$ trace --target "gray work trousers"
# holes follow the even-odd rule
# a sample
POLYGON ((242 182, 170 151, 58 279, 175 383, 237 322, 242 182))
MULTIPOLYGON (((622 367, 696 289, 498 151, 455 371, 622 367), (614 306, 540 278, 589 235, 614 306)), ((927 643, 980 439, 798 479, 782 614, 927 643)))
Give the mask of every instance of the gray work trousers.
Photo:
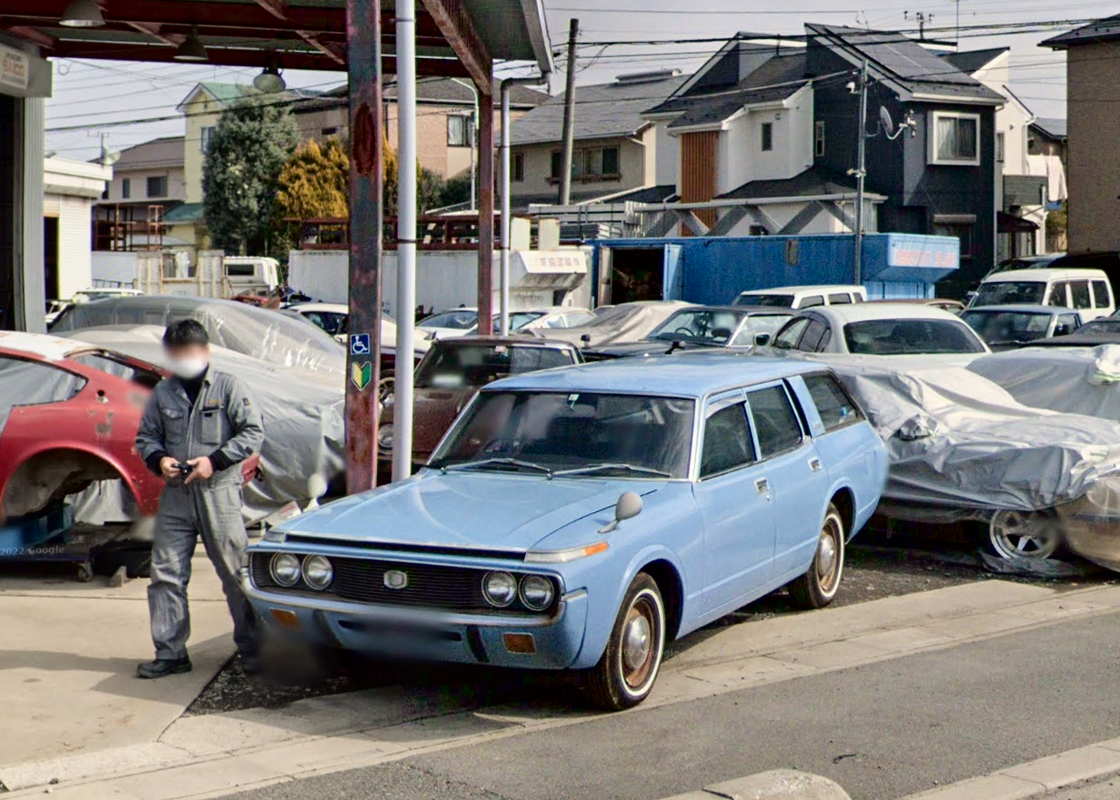
POLYGON ((190 623, 187 590, 191 574, 191 561, 199 536, 221 582, 234 625, 234 640, 240 652, 251 655, 255 650, 255 615, 240 587, 239 574, 248 540, 241 514, 241 492, 238 484, 225 480, 215 486, 205 482, 196 482, 185 488, 181 484, 166 486, 161 495, 154 538, 148 596, 152 635, 157 659, 179 659, 187 656, 186 644, 190 634, 190 623))

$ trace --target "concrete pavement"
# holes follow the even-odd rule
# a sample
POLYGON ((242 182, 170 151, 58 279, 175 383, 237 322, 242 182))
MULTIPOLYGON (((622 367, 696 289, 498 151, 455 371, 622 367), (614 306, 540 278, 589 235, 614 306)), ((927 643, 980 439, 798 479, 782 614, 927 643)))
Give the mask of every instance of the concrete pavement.
POLYGON ((74 764, 86 763, 82 770, 96 770, 107 752, 155 742, 194 699, 234 650, 230 636, 231 624, 219 583, 200 549, 194 563, 194 579, 190 588, 193 632, 191 647, 194 672, 171 681, 147 682, 134 678, 136 663, 153 658, 146 595, 147 580, 130 581, 120 588, 109 589, 104 578, 82 584, 69 577, 59 579, 0 577, 0 697, 3 703, 0 728, 0 782, 8 786, 33 784, 42 777, 49 781, 49 767, 40 773, 34 762, 69 757, 74 764))
MULTIPOLYGON (((975 675, 975 648, 990 648, 985 660, 998 666, 1003 645, 1019 653, 1017 681, 1031 645, 1013 645, 1021 639, 1059 637, 1042 647, 1051 661, 1085 625, 1110 626, 1109 636, 1120 636, 1120 588, 1108 587, 1061 593, 1039 586, 987 581, 969 585, 717 629, 684 640, 666 666, 654 696, 635 712, 603 716, 576 709, 537 687, 521 692, 499 685, 510 673, 488 673, 503 704, 496 705, 473 683, 396 687, 301 701, 283 709, 248 711, 178 719, 156 740, 119 754, 124 758, 142 748, 152 763, 105 773, 62 759, 51 766, 63 782, 54 793, 69 800, 114 796, 147 800, 224 795, 238 787, 269 786, 259 797, 306 796, 312 787, 302 779, 353 767, 371 768, 313 780, 338 783, 327 796, 351 796, 346 781, 405 781, 398 771, 416 769, 508 797, 540 797, 540 786, 551 787, 547 797, 659 797, 776 767, 798 767, 843 779, 863 751, 846 744, 842 715, 851 714, 864 738, 883 725, 889 742, 905 742, 912 730, 893 730, 885 716, 897 701, 902 714, 957 714, 951 684, 975 675), (620 788, 608 783, 620 766, 635 769, 620 788), (910 666, 932 660, 937 667, 922 681, 910 666), (290 791, 274 785, 294 780, 290 791), (822 742, 825 730, 837 738, 822 742)), ((891 767, 881 785, 861 774, 863 797, 886 798, 929 787, 921 780, 967 777, 1020 761, 1007 746, 993 754, 979 747, 959 764, 937 765, 925 760, 926 771, 891 767), (898 790, 892 796, 869 788, 898 790)), ((989 699, 968 684, 978 711, 989 699)), ((943 732, 973 729, 951 724, 943 732)), ((969 723, 985 729, 983 716, 969 723)))

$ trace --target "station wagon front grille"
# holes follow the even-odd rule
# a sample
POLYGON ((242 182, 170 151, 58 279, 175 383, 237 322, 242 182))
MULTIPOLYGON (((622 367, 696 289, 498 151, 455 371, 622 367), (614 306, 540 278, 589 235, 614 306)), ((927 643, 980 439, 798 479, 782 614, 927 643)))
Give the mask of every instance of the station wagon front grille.
POLYGON ((362 603, 407 607, 436 609, 462 613, 541 614, 527 610, 517 602, 505 609, 498 609, 487 603, 482 592, 482 581, 490 570, 374 559, 329 557, 334 569, 334 580, 325 592, 314 592, 301 583, 291 589, 278 586, 272 578, 268 567, 272 553, 252 553, 250 568, 253 583, 261 589, 330 597, 362 603), (390 588, 386 579, 386 572, 402 572, 408 577, 405 588, 390 588))

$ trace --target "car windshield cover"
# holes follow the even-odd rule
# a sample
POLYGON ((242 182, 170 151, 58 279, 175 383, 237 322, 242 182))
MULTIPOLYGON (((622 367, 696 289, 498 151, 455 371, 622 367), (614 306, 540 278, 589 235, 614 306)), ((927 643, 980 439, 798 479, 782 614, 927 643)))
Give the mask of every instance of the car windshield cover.
POLYGON ((982 345, 964 324, 956 321, 929 319, 885 319, 848 323, 843 327, 849 353, 857 354, 882 355, 974 353, 984 352, 982 345))
POLYGON ((744 314, 726 310, 699 309, 680 311, 673 315, 651 333, 649 339, 668 341, 680 341, 697 344, 719 346, 726 345, 740 323, 744 314))
POLYGON ((588 477, 610 475, 632 478, 668 477, 680 479, 687 477, 695 404, 694 400, 654 396, 580 392, 485 391, 463 414, 429 464, 433 467, 452 467, 525 471, 530 472, 580 470, 588 477))
POLYGON ((741 295, 737 297, 734 304, 738 306, 750 306, 781 307, 789 308, 793 306, 794 302, 794 296, 789 294, 757 294, 753 295, 741 295))
POLYGON ((573 363, 570 351, 562 348, 547 347, 481 344, 477 345, 437 345, 418 367, 414 386, 419 389, 442 389, 449 390, 482 386, 509 375, 569 365, 573 363))
POLYGON ((1046 337, 1052 316, 1044 313, 970 310, 963 313, 960 318, 969 325, 989 344, 1003 342, 1025 342, 1046 337))
POLYGON ((1031 305, 1042 305, 1047 283, 1038 281, 998 281, 1000 282, 981 283, 971 307, 1020 304, 1031 305))

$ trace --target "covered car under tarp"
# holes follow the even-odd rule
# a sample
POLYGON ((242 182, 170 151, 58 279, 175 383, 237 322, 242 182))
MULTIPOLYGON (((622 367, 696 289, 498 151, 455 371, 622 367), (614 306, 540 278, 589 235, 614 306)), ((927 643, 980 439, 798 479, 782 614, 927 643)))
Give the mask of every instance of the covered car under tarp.
POLYGON ((218 299, 180 296, 143 296, 108 299, 71 307, 51 326, 51 333, 75 339, 78 331, 96 327, 149 325, 165 327, 171 322, 188 318, 198 320, 206 329, 213 345, 262 360, 272 365, 323 373, 337 378, 339 388, 343 388, 346 365, 345 349, 323 330, 298 315, 258 308, 242 303, 218 299))
MULTIPOLYGON (((345 449, 344 418, 344 389, 341 381, 323 375, 320 371, 279 366, 212 345, 212 363, 216 368, 238 376, 251 390, 261 410, 265 432, 260 461, 261 476, 245 486, 243 512, 249 522, 259 521, 293 501, 305 506, 311 499, 310 476, 320 475, 328 486, 343 476, 345 449)), ((70 337, 162 367, 165 359, 161 342, 163 327, 139 325, 135 326, 114 326, 75 331, 70 337)), ((84 512, 87 517, 94 516, 96 509, 87 508, 84 512)))
POLYGON ((993 520, 1020 521, 1028 534, 1047 520, 1061 520, 1064 540, 1074 552, 1111 569, 1120 569, 1120 423, 1107 419, 1025 406, 999 385, 976 373, 960 367, 915 367, 909 358, 813 355, 812 359, 832 367, 887 444, 892 466, 879 509, 888 517, 919 522, 948 523, 975 520, 990 525, 993 520))
POLYGON ((1120 422, 1120 345, 1103 345, 1095 347, 1069 347, 1028 348, 985 356, 973 362, 967 369, 999 385, 1020 402, 1029 406, 1056 411, 1084 414, 1120 422))
POLYGON ((531 331, 537 337, 565 341, 579 346, 598 347, 609 344, 639 341, 644 338, 675 312, 692 304, 676 301, 640 301, 613 306, 598 313, 594 320, 586 325, 565 329, 550 328, 531 331))

